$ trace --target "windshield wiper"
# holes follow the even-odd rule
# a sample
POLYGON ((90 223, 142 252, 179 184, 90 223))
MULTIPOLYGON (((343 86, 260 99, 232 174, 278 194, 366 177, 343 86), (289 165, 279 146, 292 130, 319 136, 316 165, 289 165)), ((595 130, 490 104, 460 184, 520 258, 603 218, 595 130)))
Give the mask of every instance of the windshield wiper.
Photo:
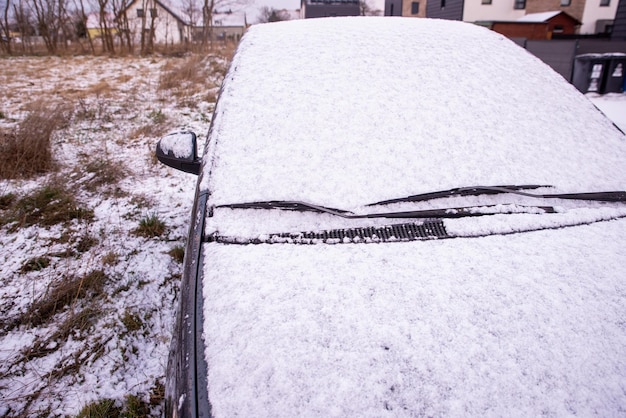
POLYGON ((519 185, 515 186, 477 186, 456 188, 442 191, 419 194, 376 202, 365 206, 385 205, 393 203, 410 202, 418 202, 447 197, 456 196, 474 196, 496 194, 515 194, 528 197, 537 198, 552 198, 574 200, 583 200, 609 202, 626 202, 626 191, 591 192, 585 193, 543 194, 539 194, 524 192, 521 190, 531 190, 544 187, 554 187, 547 185, 519 185))
POLYGON ((549 206, 497 205, 489 205, 465 207, 455 207, 436 209, 380 213, 358 214, 349 211, 321 206, 299 201, 264 201, 260 202, 253 202, 234 204, 228 204, 215 206, 215 208, 248 209, 274 209, 296 211, 309 211, 321 213, 325 213, 344 218, 349 219, 384 218, 417 218, 421 219, 432 218, 454 218, 500 214, 527 213, 556 213, 556 208, 549 206))

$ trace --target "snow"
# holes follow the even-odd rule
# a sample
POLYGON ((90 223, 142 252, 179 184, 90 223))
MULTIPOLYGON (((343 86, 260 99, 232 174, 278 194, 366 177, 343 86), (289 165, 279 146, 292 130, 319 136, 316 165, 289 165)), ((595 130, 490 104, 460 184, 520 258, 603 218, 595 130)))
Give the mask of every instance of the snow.
POLYGON ((174 132, 176 133, 171 133, 161 138, 159 143, 162 150, 165 154, 171 154, 177 158, 193 159, 194 154, 193 143, 190 139, 191 137, 188 132, 174 132))
POLYGON ((511 411, 520 416, 554 415, 619 416, 626 406, 623 384, 626 373, 626 336, 623 325, 626 292, 620 260, 626 260, 625 219, 581 227, 485 238, 365 245, 205 245, 205 271, 205 336, 209 336, 206 353, 209 364, 209 394, 214 416, 459 416, 508 415, 511 411))
MULTIPOLYGON (((212 308, 221 314, 206 324, 217 338, 209 348, 216 367, 212 374, 216 413, 228 415, 238 407, 243 415, 332 415, 510 415, 515 406, 521 415, 624 415, 624 394, 624 220, 609 221, 624 214, 619 205, 548 202, 564 209, 555 215, 497 215, 470 220, 446 220, 447 231, 453 235, 477 236, 602 221, 588 226, 494 237, 391 244, 206 246, 207 271, 220 282, 206 288, 212 308), (397 259, 420 273, 409 277, 389 273, 397 259), (253 411, 249 394, 260 397, 253 411), (352 399, 352 404, 330 402, 342 398, 352 399), (540 280, 550 274, 556 281, 540 280)), ((0 315, 5 319, 21 313, 57 279, 103 267, 111 279, 101 300, 93 302, 105 312, 84 334, 48 343, 58 351, 11 368, 24 349, 53 334, 70 312, 62 311, 50 325, 34 329, 23 326, 0 335, 0 416, 75 415, 89 402, 110 397, 120 404, 128 393, 147 401, 155 382, 163 383, 181 268, 166 253, 186 237, 196 178, 152 162, 152 153, 159 135, 134 137, 132 132, 150 122, 149 113, 160 110, 167 116, 165 131, 189 129, 205 137, 213 104, 195 96, 196 108, 179 104, 170 93, 157 90, 159 76, 168 58, 21 57, 0 59, 0 128, 14 129, 32 99, 77 101, 87 117, 78 126, 55 133, 55 155, 65 168, 63 180, 77 189, 81 203, 95 210, 94 224, 0 230, 0 315), (128 196, 113 198, 107 189, 90 194, 76 185, 93 174, 84 172, 85 157, 104 158, 123 164, 130 171, 118 186, 128 196), (75 237, 88 232, 100 242, 82 255, 68 258, 54 257, 49 270, 18 274, 26 259, 68 249, 59 239, 67 233, 75 237), (166 222, 169 231, 164 239, 146 239, 131 234, 141 218, 153 212, 166 222), (55 380, 48 374, 85 348, 79 369, 55 380), (145 328, 129 334, 119 320, 126 310, 143 315, 145 328), (102 263, 108 253, 118 254, 118 264, 102 263), (102 81, 112 86, 110 91, 98 92, 102 81)), ((468 108, 464 98, 477 97, 490 105, 475 124, 514 137, 537 131, 542 120, 577 127, 590 116, 589 140, 607 141, 615 154, 598 173, 620 172, 614 183, 594 174, 576 186, 559 174, 548 181, 561 189, 616 185, 625 174, 613 166, 622 154, 621 137, 594 114, 594 106, 566 117, 536 103, 553 95, 547 92, 532 100, 525 97, 529 89, 506 88, 505 76, 486 80, 468 71, 456 85, 459 95, 421 85, 424 100, 445 99, 416 117, 382 95, 376 107, 389 110, 368 120, 349 109, 319 101, 320 109, 308 109, 291 97, 295 112, 282 129, 291 135, 300 124, 315 138, 322 119, 341 112, 345 125, 381 141, 408 135, 397 125, 384 134, 376 132, 384 123, 409 121, 418 134, 430 129, 455 136, 455 146, 470 148, 479 132, 454 128, 455 124, 434 122, 437 114, 457 120, 468 108), (545 110, 541 120, 529 120, 524 114, 502 115, 500 98, 510 96, 545 110)), ((396 180, 407 171, 379 170, 385 161, 330 160, 309 164, 289 154, 273 158, 269 149, 257 157, 278 167, 303 163, 313 183, 350 172, 346 185, 333 182, 314 196, 309 189, 295 194, 286 177, 276 178, 270 193, 250 194, 260 166, 248 167, 249 155, 239 155, 214 166, 245 169, 241 191, 221 195, 224 202, 299 195, 355 211, 406 210, 404 205, 365 209, 360 205, 376 200, 375 194, 346 194, 365 173, 373 186, 396 180), (335 199, 321 199, 330 190, 335 199)), ((255 212, 218 209, 210 227, 217 232, 242 237, 361 224, 325 215, 272 212, 261 218, 255 212)), ((263 115, 287 111, 274 95, 297 87, 287 64, 277 68, 270 94, 257 82, 259 97, 239 83, 258 112, 225 116, 213 129, 222 129, 227 120, 258 123, 259 133, 277 135, 263 115)), ((626 131, 626 95, 586 96, 626 131)), ((372 57, 370 66, 355 61, 354 82, 389 72, 400 76, 399 62, 386 63, 372 57)), ((0 181, 0 195, 12 192, 23 196, 49 180, 47 176, 31 180, 0 181)), ((238 137, 243 149, 257 150, 276 138, 254 135, 255 128, 242 126, 251 137, 238 137)), ((405 187, 387 190, 390 198, 429 190, 428 175, 405 187)), ((540 146, 584 163, 569 142, 552 147, 542 142, 540 146)), ((480 198, 429 202, 419 208, 481 203, 480 198)), ((332 87, 310 74, 312 81, 299 80, 313 90, 332 94, 332 87)), ((459 179, 496 184, 490 180, 443 173, 440 188, 459 179)), ((301 34, 294 39, 310 48, 331 42, 301 34)), ((319 132, 322 146, 330 148, 330 125, 319 132)), ((285 60, 289 53, 267 51, 267 59, 285 60)), ((435 48, 421 52, 428 58, 446 56, 435 48)), ((534 69, 533 57, 512 57, 534 69)), ((341 74, 329 74, 336 83, 353 80, 341 74)), ((506 167, 507 155, 492 154, 501 167, 506 167)), ((352 144, 370 147, 373 143, 349 137, 352 144)), ((435 69, 410 67, 425 77, 435 69)), ((381 54, 388 48, 373 42, 374 53, 381 54)), ((458 76, 460 68, 436 66, 458 76)), ((525 79, 531 90, 542 82, 525 79)), ((509 203, 507 199, 493 198, 492 204, 509 203)), ((521 198, 515 204, 538 204, 521 198)), ((570 102, 564 98, 560 103, 567 111, 570 102)), ((161 416, 158 404, 150 415, 161 416)), ((508 71, 500 61, 495 69, 508 71)), ((295 172, 283 167, 285 177, 295 172)), ((258 188, 272 180, 264 177, 258 188)), ((560 84, 548 75, 546 82, 560 84)), ((372 220, 380 226, 389 220, 372 220)))
MULTIPOLYGON (((481 185, 542 184, 536 193, 611 191, 626 190, 626 137, 593 104, 537 59, 504 38, 485 29, 455 22, 418 19, 338 18, 260 25, 248 31, 228 72, 208 139, 208 155, 200 187, 209 192, 209 205, 276 200, 301 201, 360 214, 415 209, 493 206, 497 214, 475 218, 443 219, 450 238, 408 242, 298 245, 292 243, 244 244, 274 234, 391 224, 395 219, 345 219, 322 213, 216 207, 206 222, 206 233, 227 236, 231 244, 212 242, 203 244, 204 339, 211 413, 217 417, 242 416, 497 416, 580 415, 621 416, 626 409, 626 347, 625 310, 626 208, 623 203, 572 201, 505 195, 459 197, 372 207, 368 203, 426 192, 481 185), (555 213, 543 213, 537 206, 555 206, 555 213)), ((611 96, 596 99, 598 106, 613 107, 611 96)))
POLYGON ((540 23, 545 22, 550 19, 561 13, 561 11, 551 11, 539 13, 534 13, 528 14, 516 20, 518 22, 533 22, 540 23))
POLYGON ((210 203, 215 205, 264 200, 298 200, 350 210, 372 201, 468 185, 525 184, 552 184, 562 191, 625 189, 622 164, 626 157, 626 142, 623 135, 569 84, 534 57, 505 38, 486 29, 457 22, 416 19, 345 18, 338 25, 334 19, 316 19, 252 26, 242 44, 229 73, 209 140, 217 158, 211 161, 202 185, 211 192, 210 203), (391 56, 389 45, 402 53, 391 56), (366 47, 368 54, 359 54, 366 47))
MULTIPOLYGON (((56 132, 53 138, 54 159, 60 164, 59 181, 74 190, 81 206, 94 209, 94 221, 89 224, 75 222, 51 227, 31 226, 12 231, 7 226, 0 229, 0 416, 76 416, 87 403, 108 398, 121 405, 127 395, 134 395, 148 404, 152 390, 165 383, 165 371, 174 320, 181 267, 167 253, 178 245, 184 245, 197 178, 157 164, 152 157, 160 134, 136 136, 133 132, 155 124, 150 115, 160 111, 165 119, 162 135, 172 130, 206 132, 213 104, 203 99, 218 89, 208 86, 198 95, 187 94, 185 103, 195 103, 192 107, 182 105, 171 93, 157 89, 163 69, 181 61, 156 56, 145 58, 80 57, 13 57, 0 59, 0 129, 11 130, 22 120, 32 100, 48 103, 72 103, 76 105, 74 120, 65 128, 56 132), (25 312, 35 301, 44 299, 53 284, 101 268, 108 278, 99 299, 84 301, 78 300, 41 327, 22 326, 5 331, 5 323, 25 312), (98 160, 121 166, 127 171, 120 182, 89 191, 82 185, 96 174, 85 171, 86 164, 98 160), (75 331, 66 339, 53 338, 63 321, 87 308, 97 308, 101 312, 85 331, 75 331), (166 223, 167 231, 161 239, 139 237, 132 232, 143 218, 153 213, 166 223), (98 243, 84 252, 65 257, 59 254, 75 247, 74 239, 91 235, 98 243), (25 273, 19 271, 26 261, 37 256, 48 256, 51 260, 49 268, 25 273), (36 341, 57 349, 25 361, 20 360, 36 341), (139 330, 128 331, 121 320, 126 312, 138 315, 143 324, 139 330), (66 366, 68 371, 57 375, 66 366)), ((21 197, 48 182, 53 176, 46 175, 30 180, 0 180, 0 197, 11 192, 21 197)), ((162 406, 157 403, 149 408, 149 416, 160 416, 162 406)), ((222 62, 224 58, 206 57, 222 62)))

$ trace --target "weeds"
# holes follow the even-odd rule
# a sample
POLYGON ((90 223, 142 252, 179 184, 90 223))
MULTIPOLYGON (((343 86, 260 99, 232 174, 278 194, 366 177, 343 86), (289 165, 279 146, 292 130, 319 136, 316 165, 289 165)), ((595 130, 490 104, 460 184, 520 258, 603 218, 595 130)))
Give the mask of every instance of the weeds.
POLYGON ((71 116, 72 110, 66 106, 47 107, 40 105, 33 108, 28 115, 14 132, 3 134, 0 138, 0 178, 6 179, 25 178, 51 171, 55 168, 51 148, 51 139, 54 131, 63 127, 68 123, 71 116))
POLYGON ((114 400, 110 399, 104 399, 89 404, 83 407, 79 413, 76 418, 116 418, 120 417, 121 412, 121 408, 116 405, 114 400))
POLYGON ((6 210, 8 213, 0 219, 0 224, 14 222, 19 226, 29 226, 37 224, 44 226, 49 226, 70 221, 74 219, 83 220, 89 220, 93 219, 93 212, 92 210, 79 207, 73 194, 66 188, 59 184, 51 183, 43 187, 20 199, 14 199, 6 210))
POLYGON ((133 231, 137 235, 142 236, 147 238, 158 237, 164 234, 166 229, 166 226, 164 222, 157 217, 159 216, 155 214, 151 214, 141 219, 138 227, 133 231))
POLYGON ((15 194, 11 193, 7 193, 9 194, 1 195, 0 198, 0 210, 5 210, 10 208, 14 203, 16 199, 16 198, 15 194))
POLYGON ((48 321, 58 312, 78 299, 83 298, 89 295, 94 296, 102 293, 103 286, 108 278, 102 270, 94 270, 82 276, 76 277, 64 278, 54 285, 50 291, 46 296, 35 302, 25 314, 22 323, 26 323, 32 326, 37 326, 48 321))
POLYGON ((143 322, 140 316, 136 313, 132 312, 127 308, 121 318, 121 322, 125 327, 128 332, 138 331, 144 326, 143 322))
POLYGON ((45 269, 50 263, 50 257, 35 257, 27 260, 25 264, 21 267, 20 272, 24 273, 32 271, 39 271, 45 269))
POLYGON ((178 245, 174 247, 167 253, 177 262, 182 263, 184 259, 185 249, 182 245, 178 245))
POLYGON ((201 85, 206 82, 206 75, 205 66, 203 62, 204 56, 200 54, 193 54, 181 60, 174 59, 169 60, 163 69, 159 81, 158 88, 161 90, 176 90, 186 85, 194 84, 201 85))

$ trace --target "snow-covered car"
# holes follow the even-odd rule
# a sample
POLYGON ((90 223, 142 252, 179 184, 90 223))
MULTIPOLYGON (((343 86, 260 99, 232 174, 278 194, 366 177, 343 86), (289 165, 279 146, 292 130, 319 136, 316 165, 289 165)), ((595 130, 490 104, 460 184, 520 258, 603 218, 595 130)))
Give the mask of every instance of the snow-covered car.
POLYGON ((624 416, 626 407, 626 136, 560 75, 505 37, 475 25, 441 20, 388 18, 330 18, 253 25, 242 39, 223 84, 201 158, 196 155, 196 135, 185 131, 164 137, 156 148, 159 159, 169 165, 199 175, 186 252, 178 316, 172 344, 166 391, 168 416, 258 417, 537 416, 624 416))

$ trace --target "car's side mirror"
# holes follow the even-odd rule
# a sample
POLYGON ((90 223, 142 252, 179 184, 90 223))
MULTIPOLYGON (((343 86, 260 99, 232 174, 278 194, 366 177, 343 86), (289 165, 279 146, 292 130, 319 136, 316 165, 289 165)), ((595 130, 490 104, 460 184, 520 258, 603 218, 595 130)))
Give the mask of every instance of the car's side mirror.
POLYGON ((197 156, 197 142, 195 133, 190 131, 183 131, 181 132, 171 133, 161 138, 157 144, 156 153, 157 159, 164 164, 171 167, 188 173, 199 174, 201 167, 201 161, 197 156))

